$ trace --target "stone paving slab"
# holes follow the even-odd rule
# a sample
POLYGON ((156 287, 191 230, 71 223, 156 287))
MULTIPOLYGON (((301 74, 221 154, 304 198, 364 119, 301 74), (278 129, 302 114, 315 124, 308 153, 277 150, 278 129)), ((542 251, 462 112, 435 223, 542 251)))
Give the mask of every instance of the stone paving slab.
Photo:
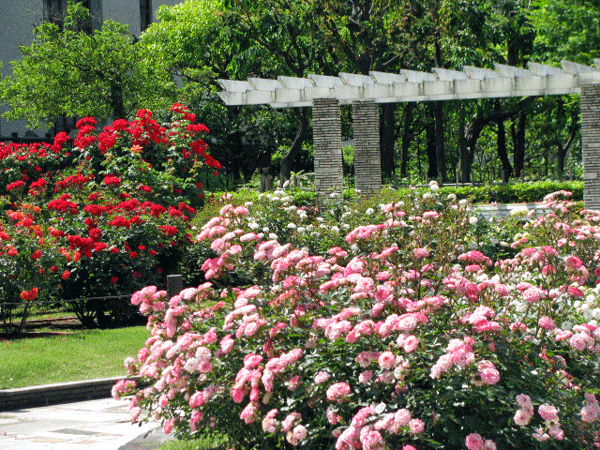
POLYGON ((128 400, 116 401, 109 398, 0 412, 0 450, 154 450, 171 437, 163 435, 158 423, 147 423, 140 427, 129 422, 128 400))

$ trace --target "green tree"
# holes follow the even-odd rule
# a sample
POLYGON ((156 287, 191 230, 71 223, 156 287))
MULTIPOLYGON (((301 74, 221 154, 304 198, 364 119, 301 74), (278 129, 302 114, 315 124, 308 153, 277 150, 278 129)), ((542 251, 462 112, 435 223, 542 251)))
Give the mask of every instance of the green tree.
POLYGON ((55 23, 45 22, 34 28, 34 42, 29 46, 21 47, 22 59, 13 63, 13 73, 2 80, 0 86, 0 101, 10 105, 10 110, 3 115, 8 119, 26 119, 30 127, 51 126, 60 115, 75 116, 94 116, 101 121, 111 118, 125 118, 140 107, 157 109, 166 106, 174 100, 175 84, 163 67, 160 60, 154 58, 151 48, 143 47, 128 31, 127 26, 113 21, 105 21, 100 30, 89 34, 82 30, 84 24, 90 20, 90 11, 78 3, 70 2, 62 27, 55 23))
POLYGON ((533 58, 540 63, 558 64, 562 58, 580 63, 589 65, 593 64, 593 58, 600 58, 600 6, 598 2, 579 0, 534 0, 529 16, 532 25, 536 31, 533 53, 533 58))
MULTIPOLYGON (((183 89, 186 100, 191 105, 217 101, 212 92, 218 88, 216 78, 243 79, 250 77, 274 78, 279 75, 302 77, 309 72, 325 73, 324 67, 330 59, 322 45, 317 45, 318 40, 323 42, 321 28, 313 26, 318 15, 314 2, 269 0, 258 2, 245 1, 225 2, 218 0, 189 0, 173 7, 162 7, 157 14, 158 22, 150 27, 142 37, 142 41, 154 49, 170 62, 172 73, 180 77, 184 83, 183 89)), ((243 144, 242 137, 270 116, 267 122, 274 122, 280 119, 281 114, 273 111, 266 113, 262 108, 232 108, 225 114, 233 119, 229 126, 220 127, 222 143, 230 148, 229 155, 218 155, 221 161, 236 173, 243 144), (238 121, 239 116, 251 120, 243 124, 238 121)), ((284 116, 296 122, 296 135, 291 137, 287 135, 253 140, 261 147, 257 153, 265 153, 273 150, 273 146, 261 144, 279 141, 275 148, 287 142, 289 150, 281 162, 281 182, 289 177, 293 161, 302 148, 302 144, 309 135, 309 116, 307 108, 300 108, 284 116)), ((203 110, 219 111, 223 108, 214 107, 203 110)), ((257 128, 258 134, 264 134, 257 128)))
MULTIPOLYGON (((545 52, 558 61, 564 58, 582 62, 581 58, 567 57, 560 41, 571 41, 569 52, 584 52, 588 61, 593 54, 596 16, 583 17, 590 2, 583 0, 566 0, 561 8, 559 0, 487 0, 480 2, 463 0, 355 0, 346 3, 335 0, 188 0, 174 7, 163 7, 158 14, 159 23, 152 25, 141 39, 169 64, 173 74, 182 78, 184 96, 190 104, 213 101, 217 78, 242 79, 250 77, 274 78, 280 75, 304 77, 309 73, 336 75, 340 72, 367 73, 372 70, 394 72, 403 69, 428 71, 435 67, 460 70, 465 65, 493 68, 494 62, 525 67, 528 61, 542 61, 545 52), (585 51, 582 46, 586 40, 590 43, 585 51)), ((530 116, 544 110, 531 106, 535 99, 504 99, 463 102, 459 106, 443 103, 406 105, 401 110, 394 104, 381 105, 381 134, 382 168, 386 178, 394 174, 396 162, 394 147, 398 143, 402 178, 408 175, 410 162, 421 146, 427 153, 427 177, 444 179, 448 173, 463 181, 470 181, 474 156, 484 147, 478 139, 484 135, 489 155, 496 155, 492 162, 501 168, 504 179, 524 174, 526 145, 525 136, 545 139, 526 130, 538 119, 530 116), (457 136, 451 131, 458 128, 457 136)), ((204 108, 230 118, 219 122, 224 137, 222 147, 239 156, 246 136, 253 134, 262 154, 286 145, 290 148, 281 165, 281 180, 285 180, 303 141, 309 138, 308 110, 302 109, 283 114, 296 118, 296 136, 290 135, 288 126, 284 137, 265 128, 252 131, 255 124, 278 123, 261 109, 241 113, 242 108, 204 108)), ((572 122, 571 103, 566 103, 557 123, 563 137, 552 146, 565 153, 577 127, 572 122)), ((236 167, 249 162, 247 157, 237 160, 218 155, 227 166, 236 167)), ((560 105, 549 103, 551 109, 560 105)))

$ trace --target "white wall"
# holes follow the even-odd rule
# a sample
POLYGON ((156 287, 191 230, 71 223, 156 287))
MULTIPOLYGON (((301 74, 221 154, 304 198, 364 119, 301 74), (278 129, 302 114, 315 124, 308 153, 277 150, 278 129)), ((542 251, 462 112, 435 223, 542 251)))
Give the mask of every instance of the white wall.
MULTIPOLYGON (((2 72, 3 77, 12 73, 12 66, 9 62, 21 59, 20 45, 30 46, 33 39, 33 27, 41 23, 43 17, 42 4, 42 0, 21 0, 17 1, 7 0, 0 0, 0 59, 3 65, 2 72)), ((20 136, 24 136, 27 130, 25 121, 13 121, 9 122, 0 115, 0 136, 10 136, 12 132, 17 132, 20 136)), ((8 106, 0 105, 0 114, 8 110, 8 106)), ((43 136, 43 132, 38 130, 38 135, 43 136)))

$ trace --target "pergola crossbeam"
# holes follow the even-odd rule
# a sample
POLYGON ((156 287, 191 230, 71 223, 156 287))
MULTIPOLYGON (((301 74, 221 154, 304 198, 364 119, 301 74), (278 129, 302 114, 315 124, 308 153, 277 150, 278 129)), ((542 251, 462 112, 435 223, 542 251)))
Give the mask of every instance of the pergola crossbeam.
POLYGON ((581 85, 600 82, 600 60, 595 60, 596 67, 590 67, 568 61, 561 61, 562 68, 530 62, 527 69, 497 64, 494 70, 465 66, 462 71, 434 68, 431 73, 404 69, 396 74, 372 71, 369 75, 340 73, 338 77, 310 74, 306 78, 284 77, 273 79, 250 78, 246 81, 218 80, 225 91, 218 93, 225 103, 231 105, 246 105, 269 104, 274 107, 299 107, 310 106, 315 98, 328 98, 337 100, 341 105, 358 101, 372 101, 376 103, 429 101, 572 94, 580 93, 581 85))

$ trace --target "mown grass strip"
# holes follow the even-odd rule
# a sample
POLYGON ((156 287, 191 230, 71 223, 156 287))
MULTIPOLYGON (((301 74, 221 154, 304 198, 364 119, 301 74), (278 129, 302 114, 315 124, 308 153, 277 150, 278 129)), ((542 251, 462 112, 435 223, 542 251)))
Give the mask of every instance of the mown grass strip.
POLYGON ((157 450, 223 450, 226 448, 224 444, 225 440, 223 439, 207 437, 202 437, 192 440, 176 440, 165 442, 157 450))
POLYGON ((66 382, 126 375, 123 365, 124 359, 129 356, 134 356, 150 335, 149 331, 144 326, 105 330, 83 330, 60 336, 7 340, 0 341, 0 389, 66 382))

